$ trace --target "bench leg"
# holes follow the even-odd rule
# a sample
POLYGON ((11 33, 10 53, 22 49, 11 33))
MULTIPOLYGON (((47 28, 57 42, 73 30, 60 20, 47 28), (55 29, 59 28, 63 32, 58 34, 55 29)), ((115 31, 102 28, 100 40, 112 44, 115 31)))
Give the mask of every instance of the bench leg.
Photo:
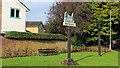
POLYGON ((48 52, 47 55, 48 57, 48 52))
POLYGON ((43 50, 42 52, 42 57, 43 55, 43 50))
POLYGON ((57 49, 57 54, 58 56, 59 52, 57 49))
POLYGON ((42 55, 41 54, 41 52, 38 52, 38 56, 42 55))

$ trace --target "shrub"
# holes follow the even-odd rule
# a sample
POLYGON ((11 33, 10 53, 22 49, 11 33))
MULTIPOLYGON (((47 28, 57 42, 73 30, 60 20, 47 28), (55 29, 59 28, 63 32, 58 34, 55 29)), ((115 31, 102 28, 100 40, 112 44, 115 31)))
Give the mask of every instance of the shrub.
POLYGON ((23 32, 11 31, 10 32, 6 32, 5 37, 4 35, 5 38, 14 39, 29 39, 42 40, 67 40, 67 37, 63 35, 59 34, 54 34, 42 33, 38 34, 40 33, 37 33, 23 32))
POLYGON ((67 53, 69 51, 67 49, 63 48, 59 51, 62 53, 67 53))
POLYGON ((84 35, 75 34, 73 39, 71 39, 71 44, 74 46, 80 46, 84 44, 86 44, 86 36, 84 35))
POLYGON ((85 51, 86 46, 83 44, 79 46, 72 46, 72 52, 76 52, 85 51))

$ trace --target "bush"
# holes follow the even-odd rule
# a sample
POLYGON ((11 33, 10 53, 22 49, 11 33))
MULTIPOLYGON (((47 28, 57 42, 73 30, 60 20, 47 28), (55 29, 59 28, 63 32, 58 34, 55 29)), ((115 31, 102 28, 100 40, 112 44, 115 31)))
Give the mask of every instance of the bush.
POLYGON ((55 34, 41 33, 42 34, 36 33, 24 32, 10 31, 11 32, 6 32, 6 33, 4 37, 6 38, 13 39, 29 39, 42 40, 67 40, 67 37, 63 35, 59 34, 55 34))
POLYGON ((62 53, 67 53, 69 51, 67 49, 63 48, 59 51, 62 53))
POLYGON ((9 48, 5 48, 4 50, 3 48, 2 58, 7 58, 20 57, 31 56, 35 56, 35 54, 34 50, 33 50, 29 48, 23 48, 25 49, 17 48, 18 49, 14 48, 16 49, 9 48))
POLYGON ((81 35, 77 34, 73 36, 75 37, 72 39, 71 40, 71 44, 74 46, 79 46, 85 44, 86 44, 86 36, 85 35, 81 35))
POLYGON ((85 51, 86 46, 83 44, 79 46, 72 46, 72 52, 76 52, 85 51))

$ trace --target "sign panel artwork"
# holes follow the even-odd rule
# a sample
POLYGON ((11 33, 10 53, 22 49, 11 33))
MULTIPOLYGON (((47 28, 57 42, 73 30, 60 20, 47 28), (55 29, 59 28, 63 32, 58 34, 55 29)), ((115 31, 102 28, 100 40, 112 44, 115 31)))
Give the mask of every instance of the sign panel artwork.
POLYGON ((64 14, 64 20, 63 25, 66 26, 76 26, 76 24, 74 22, 74 14, 72 13, 71 17, 66 11, 64 14))

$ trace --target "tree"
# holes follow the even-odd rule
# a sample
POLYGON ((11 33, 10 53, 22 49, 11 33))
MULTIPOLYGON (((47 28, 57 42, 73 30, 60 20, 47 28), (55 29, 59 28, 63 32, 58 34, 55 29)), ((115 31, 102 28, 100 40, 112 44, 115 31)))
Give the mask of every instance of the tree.
POLYGON ((47 31, 47 33, 52 33, 57 34, 58 32, 59 31, 55 28, 57 28, 57 25, 53 20, 52 24, 50 21, 50 23, 46 25, 47 31))
MULTIPOLYGON (((77 25, 77 26, 73 28, 72 29, 72 35, 77 34, 81 35, 82 34, 84 33, 84 30, 88 30, 86 28, 89 23, 90 15, 91 14, 89 10, 88 9, 88 3, 73 2, 57 2, 54 4, 53 5, 50 10, 49 14, 48 19, 49 24, 54 23, 56 23, 55 27, 56 26, 55 30, 56 28, 57 30, 56 34, 57 33, 60 33, 66 35, 67 33, 67 28, 63 26, 64 14, 65 11, 68 12, 69 15, 71 15, 73 11, 74 15, 75 22, 77 25)), ((52 31, 51 33, 53 33, 52 31)))
MULTIPOLYGON (((89 29, 88 34, 89 34, 88 38, 89 37, 87 40, 88 42, 93 41, 97 43, 98 37, 98 22, 101 21, 102 21, 101 24, 101 29, 102 41, 109 41, 110 29, 110 10, 114 10, 119 9, 119 6, 120 2, 93 2, 89 3, 90 10, 92 11, 92 17, 91 22, 88 28, 89 29)), ((118 18, 120 14, 118 14, 118 11, 113 11, 112 14, 112 35, 115 34, 117 34, 118 28, 115 28, 115 26, 119 24, 119 19, 118 18), (116 29, 117 29, 117 31, 113 30, 116 29)))

